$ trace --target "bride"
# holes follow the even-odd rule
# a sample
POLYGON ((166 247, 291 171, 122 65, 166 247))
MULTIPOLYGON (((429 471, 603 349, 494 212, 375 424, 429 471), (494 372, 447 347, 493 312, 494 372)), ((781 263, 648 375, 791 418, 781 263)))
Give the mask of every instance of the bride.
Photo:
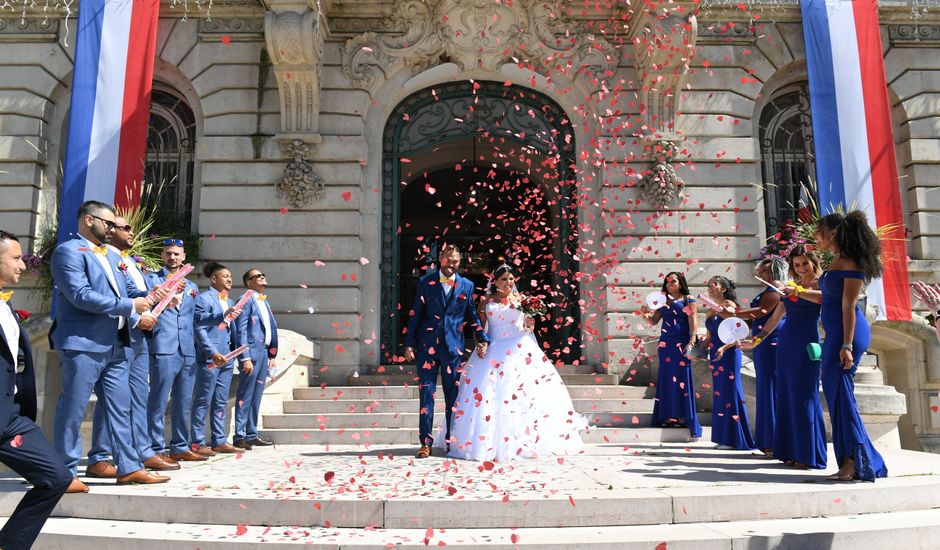
POLYGON ((533 334, 535 320, 520 311, 521 296, 516 290, 513 268, 504 263, 492 270, 491 292, 480 300, 479 313, 490 341, 484 356, 477 352, 466 364, 460 379, 457 400, 454 406, 449 443, 451 457, 474 460, 506 460, 578 453, 582 445, 579 432, 587 427, 586 419, 575 411, 566 388, 554 366, 541 350, 533 334))

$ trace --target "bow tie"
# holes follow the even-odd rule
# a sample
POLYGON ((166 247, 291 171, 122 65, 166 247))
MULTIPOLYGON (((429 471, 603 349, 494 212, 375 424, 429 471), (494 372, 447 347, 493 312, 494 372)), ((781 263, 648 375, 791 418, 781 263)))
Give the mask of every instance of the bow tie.
POLYGON ((106 257, 107 255, 108 249, 106 245, 103 245, 99 246, 92 246, 92 251, 93 249, 94 254, 99 255, 106 257))
POLYGON ((268 297, 264 294, 259 294, 261 293, 257 294, 257 301, 262 302, 266 300, 267 298, 268 297))
POLYGON ((7 302, 9 301, 15 291, 11 290, 9 291, 0 291, 0 301, 7 302))
POLYGON ((450 285, 456 284, 454 283, 456 282, 449 278, 445 277, 440 277, 440 278, 439 282, 443 284, 452 284, 450 285))
POLYGON ((226 301, 228 297, 228 293, 226 292, 220 292, 219 295, 219 300, 222 301, 226 301))
POLYGON ((125 259, 129 257, 130 255, 130 250, 119 251, 121 257, 125 259))

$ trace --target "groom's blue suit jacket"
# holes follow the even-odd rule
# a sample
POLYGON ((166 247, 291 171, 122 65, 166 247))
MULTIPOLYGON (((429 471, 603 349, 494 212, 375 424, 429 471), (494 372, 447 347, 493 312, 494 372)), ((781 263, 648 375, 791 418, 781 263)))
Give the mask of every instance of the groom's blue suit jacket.
POLYGON ((430 355, 442 360, 462 355, 464 346, 463 329, 468 324, 475 329, 478 341, 488 341, 477 313, 473 297, 474 285, 469 279, 456 275, 453 290, 446 297, 440 278, 440 271, 432 271, 419 280, 412 316, 409 321, 404 345, 414 348, 417 357, 426 357, 430 355))

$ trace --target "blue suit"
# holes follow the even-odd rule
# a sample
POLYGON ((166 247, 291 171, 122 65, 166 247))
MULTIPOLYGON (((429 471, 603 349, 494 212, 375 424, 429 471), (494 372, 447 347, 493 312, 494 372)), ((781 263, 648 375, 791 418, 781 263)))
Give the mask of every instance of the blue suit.
MULTIPOLYGON (((7 549, 29 549, 37 537, 43 525, 70 484, 72 476, 46 437, 35 423, 36 412, 35 376, 29 339, 21 325, 18 342, 20 362, 26 368, 22 373, 16 374, 17 358, 13 357, 4 331, 0 329, 0 461, 33 485, 19 503, 0 533, 0 547, 7 549)), ((0 308, 8 306, 0 302, 0 308)), ((18 325, 19 320, 14 313, 18 325)))
POLYGON ((139 470, 143 467, 133 443, 133 437, 129 415, 130 405, 128 350, 130 343, 129 329, 137 320, 132 299, 128 297, 126 281, 118 268, 121 256, 109 250, 106 255, 107 263, 111 268, 111 277, 93 252, 91 244, 81 236, 57 245, 52 257, 51 268, 55 289, 56 307, 54 324, 50 332, 50 340, 59 354, 62 389, 56 408, 54 434, 56 448, 72 473, 76 476, 81 447, 81 423, 92 391, 98 390, 98 407, 104 407, 104 421, 111 439, 113 453, 119 476, 139 470))
MULTIPOLYGON (((221 330, 216 326, 223 321, 225 310, 234 304, 229 298, 224 301, 227 305, 223 308, 218 291, 211 288, 197 296, 195 307, 196 360, 197 370, 192 410, 191 444, 202 446, 206 444, 205 424, 207 412, 211 415, 210 427, 211 433, 211 447, 220 446, 226 444, 226 430, 225 415, 235 360, 230 361, 220 368, 212 364, 212 356, 217 353, 225 355, 231 352, 237 339, 237 324, 233 322, 221 330)), ((247 359, 246 353, 240 357, 247 359)))
MULTIPOLYGON (((147 409, 150 433, 149 439, 153 453, 161 453, 166 449, 165 428, 165 416, 168 400, 172 396, 170 454, 179 454, 189 449, 190 417, 197 366, 195 356, 194 331, 194 312, 198 287, 187 279, 179 307, 167 308, 161 313, 153 330, 148 336, 150 359, 150 391, 147 409)), ((168 272, 165 268, 158 272, 146 276, 147 286, 151 289, 165 282, 168 272)))
POLYGON ((235 411, 235 428, 234 441, 245 440, 250 441, 258 438, 257 427, 260 411, 260 405, 269 369, 269 360, 276 358, 278 346, 276 321, 269 303, 266 299, 259 302, 257 294, 248 301, 242 313, 236 320, 238 335, 238 346, 249 345, 248 353, 253 365, 251 374, 239 374, 235 411), (260 311, 263 308, 267 314, 271 332, 269 345, 265 346, 266 334, 260 311))
MULTIPOLYGON (((149 356, 146 332, 134 327, 139 319, 135 313, 130 322, 130 345, 127 349, 129 370, 128 375, 131 404, 130 417, 133 436, 132 443, 141 460, 147 460, 155 454, 150 447, 147 413, 147 405, 150 389, 149 378, 149 356)), ((92 445, 89 455, 89 465, 109 458, 111 452, 110 435, 104 421, 104 407, 96 407, 94 411, 92 445)), ((133 258, 122 257, 117 267, 124 275, 128 296, 132 298, 146 296, 148 292, 144 277, 133 258), (132 271, 140 276, 140 283, 135 281, 132 271)), ((120 253, 117 249, 109 246, 114 251, 120 253)), ((96 391, 101 392, 100 386, 96 391)))
POLYGON ((412 316, 409 321, 404 345, 414 348, 419 382, 420 409, 419 434, 422 445, 430 445, 434 442, 431 433, 433 425, 434 397, 438 375, 440 373, 445 401, 445 412, 448 438, 451 424, 452 411, 457 395, 457 383, 460 377, 459 369, 464 347, 463 329, 468 324, 474 328, 478 341, 484 342, 488 340, 477 313, 473 297, 474 285, 470 280, 456 274, 451 292, 445 294, 444 285, 440 281, 440 271, 434 271, 422 277, 418 283, 412 316))

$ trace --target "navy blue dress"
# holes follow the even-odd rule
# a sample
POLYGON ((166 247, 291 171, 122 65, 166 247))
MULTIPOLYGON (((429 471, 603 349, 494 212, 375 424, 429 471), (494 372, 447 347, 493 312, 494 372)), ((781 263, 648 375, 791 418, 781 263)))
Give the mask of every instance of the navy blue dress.
MULTIPOLYGON (((772 333, 758 346, 753 350, 753 360, 755 365, 756 381, 755 441, 758 449, 774 449, 775 434, 775 403, 777 396, 776 386, 777 370, 777 354, 778 338, 785 323, 783 319, 772 333)), ((772 315, 772 311, 766 315, 755 319, 752 323, 752 335, 756 336, 763 328, 772 315)), ((777 291, 769 289, 765 289, 752 300, 750 307, 754 308, 758 306, 765 293, 777 291)))
MULTIPOLYGON (((674 421, 688 427, 691 437, 701 437, 702 429, 696 414, 695 391, 690 358, 684 353, 691 339, 689 318, 683 309, 687 304, 686 300, 669 300, 667 304, 659 310, 661 315, 661 335, 658 350, 659 362, 655 401, 651 424, 657 427, 668 421, 674 421)), ((689 298, 687 303, 694 303, 694 299, 689 298)))
POLYGON ((844 336, 842 309, 844 282, 846 278, 864 279, 863 273, 853 270, 831 270, 824 273, 819 282, 822 293, 821 318, 826 337, 823 344, 821 374, 823 389, 829 408, 834 451, 838 462, 846 458, 854 459, 856 472, 859 478, 866 481, 874 481, 876 477, 887 477, 887 469, 883 459, 872 444, 860 416, 854 394, 854 379, 859 361, 869 346, 871 337, 870 328, 857 304, 855 315, 856 319, 853 340, 853 355, 855 359, 852 369, 844 370, 839 357, 844 336))
MULTIPOLYGON (((775 413, 776 419, 773 448, 775 457, 783 461, 792 461, 804 464, 810 468, 825 469, 827 461, 827 446, 824 417, 819 396, 820 361, 811 359, 807 351, 807 346, 820 340, 818 326, 821 305, 802 299, 791 301, 787 299, 782 301, 786 309, 786 323, 781 330, 776 351, 777 364, 776 379, 777 396, 775 413)), ((764 347, 764 342, 757 347, 764 347)))
POLYGON ((742 353, 740 348, 735 347, 725 352, 720 360, 715 360, 716 351, 725 344, 718 336, 718 327, 723 319, 717 314, 706 319, 706 326, 711 337, 710 356, 710 368, 712 372, 713 398, 712 423, 712 441, 717 444, 744 450, 756 448, 749 425, 744 394, 740 379, 740 372, 742 361, 742 353))

